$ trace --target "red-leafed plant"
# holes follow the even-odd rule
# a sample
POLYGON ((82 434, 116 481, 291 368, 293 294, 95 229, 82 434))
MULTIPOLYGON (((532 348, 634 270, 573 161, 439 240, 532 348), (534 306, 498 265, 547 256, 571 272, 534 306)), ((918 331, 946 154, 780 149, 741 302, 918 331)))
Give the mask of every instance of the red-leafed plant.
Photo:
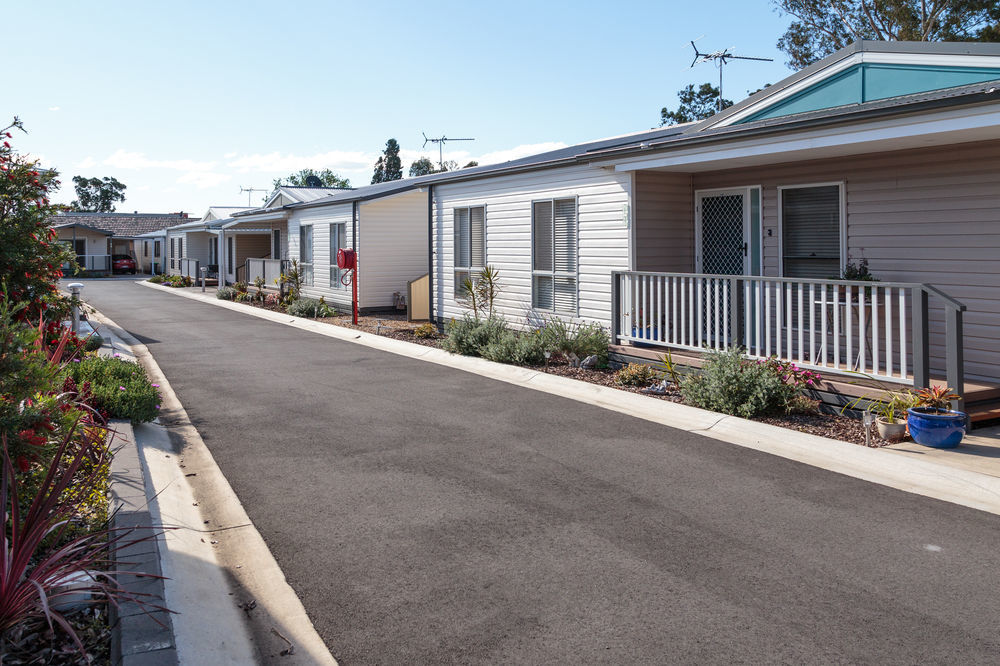
POLYGON ((129 592, 116 581, 112 555, 117 551, 153 537, 134 538, 134 529, 105 528, 81 534, 74 527, 83 504, 101 481, 111 454, 103 437, 104 429, 91 423, 78 423, 78 427, 62 438, 44 476, 30 500, 18 496, 21 484, 3 438, 3 473, 0 482, 0 499, 3 503, 5 523, 0 539, 0 639, 12 628, 25 622, 44 619, 53 631, 56 624, 68 634, 82 652, 85 647, 58 606, 67 596, 86 592, 116 605, 125 601, 136 603, 147 611, 164 609, 151 603, 148 594, 129 592), (75 584, 72 590, 64 589, 68 582, 75 584))

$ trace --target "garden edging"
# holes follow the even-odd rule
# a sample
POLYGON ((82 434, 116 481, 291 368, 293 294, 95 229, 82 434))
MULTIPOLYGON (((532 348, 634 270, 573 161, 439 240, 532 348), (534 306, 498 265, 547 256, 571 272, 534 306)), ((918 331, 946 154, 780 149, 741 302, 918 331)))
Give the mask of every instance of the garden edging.
POLYGON ((859 479, 993 513, 1000 514, 1000 478, 925 460, 910 459, 879 449, 873 449, 763 423, 717 413, 522 367, 506 365, 474 357, 458 356, 440 349, 222 300, 216 299, 213 292, 199 293, 139 281, 141 285, 249 315, 387 352, 431 362, 513 384, 557 395, 650 421, 785 458, 859 479))

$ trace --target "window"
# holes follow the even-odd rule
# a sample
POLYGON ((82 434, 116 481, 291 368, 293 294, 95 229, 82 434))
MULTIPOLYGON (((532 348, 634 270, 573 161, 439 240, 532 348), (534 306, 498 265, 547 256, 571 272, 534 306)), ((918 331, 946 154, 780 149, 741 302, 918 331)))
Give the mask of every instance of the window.
POLYGON ((838 278, 841 274, 841 185, 829 185, 781 188, 781 213, 782 273, 784 277, 813 278, 823 279, 838 278))
POLYGON ((466 280, 472 277, 483 269, 486 263, 485 238, 485 210, 483 206, 454 209, 454 253, 455 271, 454 275, 455 291, 455 297, 464 296, 463 286, 466 280))
POLYGON ((184 258, 184 239, 179 237, 178 242, 178 255, 180 258, 184 258))
POLYGON ((176 238, 170 238, 170 268, 172 269, 176 267, 176 257, 177 253, 176 246, 176 238))
POLYGON ((214 237, 209 240, 209 254, 208 265, 216 265, 218 262, 218 237, 214 237))
POLYGON ((573 316, 577 315, 577 206, 575 198, 534 202, 532 210, 532 304, 535 309, 573 316))
POLYGON ((234 268, 234 237, 230 235, 227 239, 227 273, 231 273, 234 268))
POLYGON ((156 240, 153 245, 154 249, 153 254, 154 252, 154 257, 159 257, 161 254, 161 241, 157 240, 156 240))
POLYGON ((330 275, 329 284, 330 288, 338 288, 343 286, 340 281, 341 275, 340 269, 337 266, 337 258, 338 250, 346 246, 346 223, 329 224, 330 275))
POLYGON ((271 257, 274 259, 281 259, 281 231, 275 228, 272 232, 272 253, 271 257))
POLYGON ((303 285, 308 286, 313 286, 313 225, 302 225, 300 228, 300 242, 299 255, 300 269, 303 279, 303 285))
POLYGON ((143 244, 143 256, 148 258, 149 254, 149 241, 144 241, 143 244))

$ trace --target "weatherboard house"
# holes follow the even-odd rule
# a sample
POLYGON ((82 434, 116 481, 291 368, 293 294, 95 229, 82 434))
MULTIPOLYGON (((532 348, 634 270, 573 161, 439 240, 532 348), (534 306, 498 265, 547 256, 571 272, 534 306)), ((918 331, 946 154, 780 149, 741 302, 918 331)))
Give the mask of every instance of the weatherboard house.
POLYGON ((62 212, 51 219, 59 241, 69 245, 75 253, 79 266, 86 271, 93 273, 111 272, 112 256, 128 255, 136 261, 142 271, 153 270, 153 247, 143 246, 143 240, 159 236, 165 228, 188 219, 188 214, 182 212, 166 214, 99 212, 62 212))
POLYGON ((438 323, 466 313, 460 282, 487 264, 498 269, 502 286, 498 309, 510 321, 529 325, 550 316, 600 322, 611 330, 616 360, 650 359, 667 350, 696 361, 704 351, 738 345, 755 357, 775 356, 821 371, 834 388, 850 391, 849 384, 863 373, 888 385, 919 386, 942 380, 965 393, 970 410, 989 417, 989 403, 1000 398, 1000 129, 1000 44, 864 42, 849 46, 706 120, 598 141, 501 164, 415 179, 409 186, 426 191, 431 242, 429 299, 438 323), (877 281, 840 280, 866 266, 877 281))

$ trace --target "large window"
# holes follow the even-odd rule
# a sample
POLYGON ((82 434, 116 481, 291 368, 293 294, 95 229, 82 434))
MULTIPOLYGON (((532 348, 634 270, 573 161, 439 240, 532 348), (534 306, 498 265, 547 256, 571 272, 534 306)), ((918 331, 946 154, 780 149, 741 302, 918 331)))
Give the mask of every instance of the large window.
POLYGON ((787 277, 826 279, 839 278, 841 274, 842 259, 841 186, 835 184, 814 186, 780 188, 781 210, 782 275, 787 277))
POLYGON ((235 270, 234 251, 234 236, 227 236, 227 264, 226 269, 227 273, 231 273, 235 270))
POLYGON ((154 242, 154 257, 160 257, 161 253, 161 241, 157 240, 155 241, 154 242))
POLYGON ((464 295, 464 290, 463 286, 466 280, 472 278, 485 267, 486 262, 485 239, 485 207, 479 206, 454 209, 454 252, 455 270, 454 275, 455 295, 460 297, 464 295))
POLYGON ((300 269, 303 279, 303 286, 313 286, 313 225, 302 225, 300 228, 300 236, 299 257, 300 269))
POLYGON ((330 266, 329 271, 331 288, 339 288, 343 286, 340 281, 341 277, 341 272, 337 265, 337 256, 339 249, 346 247, 346 223, 329 224, 329 258, 330 266))
POLYGON ((176 242, 177 238, 170 238, 170 268, 172 269, 176 267, 176 259, 177 253, 176 242))
POLYGON ((532 304, 535 309, 573 316, 577 314, 578 279, 577 274, 577 206, 575 198, 533 202, 532 215, 532 304))

